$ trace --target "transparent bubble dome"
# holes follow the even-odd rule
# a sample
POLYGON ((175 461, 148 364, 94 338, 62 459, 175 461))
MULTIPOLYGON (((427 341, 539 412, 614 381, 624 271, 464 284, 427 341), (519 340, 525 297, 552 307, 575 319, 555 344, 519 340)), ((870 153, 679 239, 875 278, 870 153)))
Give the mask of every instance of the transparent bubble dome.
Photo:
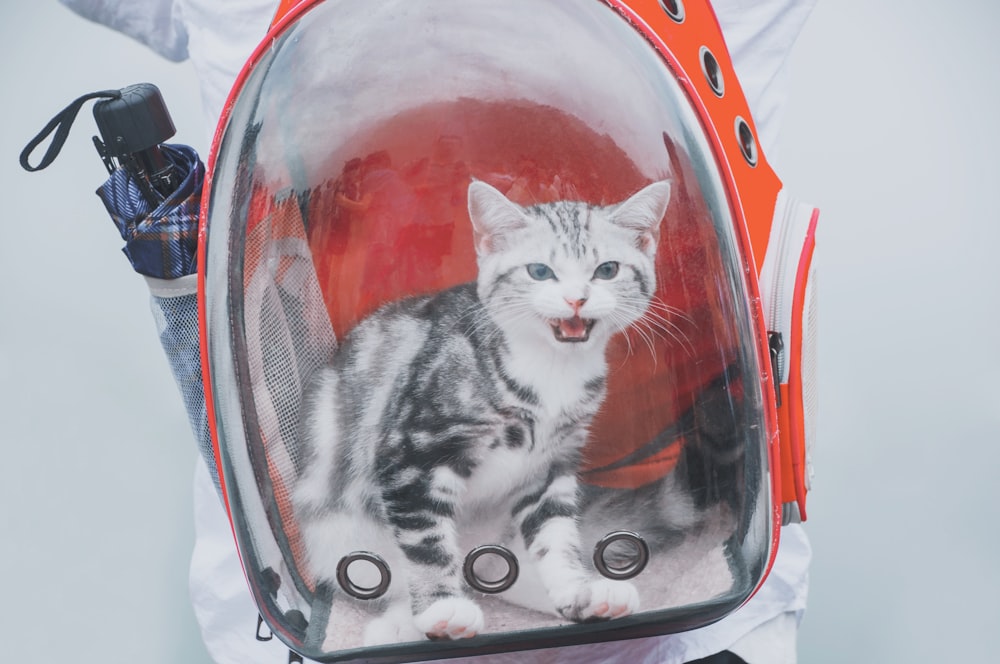
MULTIPOLYGON (((672 632, 712 622, 742 604, 761 578, 770 552, 771 516, 761 359, 731 205, 705 125, 661 54, 617 11, 604 2, 430 0, 313 3, 273 34, 242 77, 218 143, 205 225, 205 332, 216 441, 242 559, 265 621, 289 646, 315 660, 507 650, 672 632), (420 579, 430 574, 407 554, 407 535, 384 483, 394 432, 413 433, 388 404, 409 397, 411 412, 444 413, 413 388, 396 398, 387 387, 428 368, 415 359, 448 333, 467 341, 472 359, 512 353, 510 373, 463 368, 458 350, 433 356, 444 368, 435 396, 460 410, 479 391, 507 394, 514 382, 534 393, 537 410, 497 415, 525 423, 496 440, 507 461, 493 462, 491 445, 474 439, 407 466, 409 476, 457 473, 449 524, 454 541, 434 578, 458 575, 462 598, 476 603, 484 619, 476 637, 428 641, 420 631, 420 579), (575 561, 588 579, 632 585, 639 601, 620 618, 560 614, 551 597, 532 598, 548 570, 519 511, 553 472, 555 453, 524 457, 519 450, 552 443, 544 410, 561 396, 589 390, 597 404, 565 428, 583 431, 568 472, 576 500, 563 510, 575 561), (317 456, 309 423, 320 408, 311 396, 317 375, 343 370, 348 352, 380 365, 380 374, 339 375, 358 405, 333 426, 369 462, 351 461, 338 453, 317 456), (630 280, 642 295, 631 316, 587 313, 605 295, 626 299, 617 285, 630 280), (327 463, 329 546, 317 530, 316 463, 327 463), (483 304, 509 286, 517 294, 547 288, 550 295, 524 295, 539 311, 483 304), (400 606, 409 607, 390 644, 374 644, 371 637, 400 606), (664 210, 657 210, 637 193, 656 182, 670 182, 664 210), (467 324, 446 308, 459 301, 487 312, 485 322, 467 324), (537 322, 538 347, 525 350, 518 325, 537 322), (488 185, 490 204, 477 200, 473 182, 488 185), (546 300, 564 300, 571 312, 555 314, 546 300), (614 243, 596 231, 598 223, 612 223, 614 243), (368 425, 368 437, 344 433, 368 425), (475 342, 471 328, 492 330, 475 342), (659 217, 637 229, 643 213, 659 217), (473 459, 462 473, 455 458, 473 459), (570 351, 579 361, 559 364, 570 351)), ((483 408, 454 417, 486 417, 483 408)))

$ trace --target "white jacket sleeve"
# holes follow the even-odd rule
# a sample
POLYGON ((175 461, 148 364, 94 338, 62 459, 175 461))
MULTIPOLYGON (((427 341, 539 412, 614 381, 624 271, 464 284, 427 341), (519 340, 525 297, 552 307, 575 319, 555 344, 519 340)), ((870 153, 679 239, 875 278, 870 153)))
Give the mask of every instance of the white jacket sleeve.
POLYGON ((188 34, 181 18, 179 6, 172 0, 133 0, 129 2, 122 2, 118 0, 58 0, 64 5, 82 17, 126 35, 140 42, 158 54, 172 61, 179 62, 188 59, 188 34))

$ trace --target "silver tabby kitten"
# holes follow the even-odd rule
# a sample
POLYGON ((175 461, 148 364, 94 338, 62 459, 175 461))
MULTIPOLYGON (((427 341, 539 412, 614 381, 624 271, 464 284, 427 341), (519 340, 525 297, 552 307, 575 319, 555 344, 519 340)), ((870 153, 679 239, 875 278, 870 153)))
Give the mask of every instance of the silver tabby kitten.
POLYGON ((603 208, 567 200, 523 209, 486 183, 475 181, 468 188, 468 202, 478 259, 478 281, 384 306, 352 329, 330 365, 320 371, 305 407, 305 468, 293 496, 310 572, 316 582, 335 584, 338 561, 352 551, 371 551, 385 558, 393 574, 385 612, 366 626, 365 644, 419 639, 471 637, 484 628, 482 612, 463 590, 462 562, 467 552, 480 544, 504 544, 520 558, 521 577, 504 597, 576 621, 608 619, 637 611, 639 594, 629 582, 599 578, 584 565, 578 526, 578 464, 589 426, 605 396, 607 343, 645 315, 656 286, 654 263, 660 223, 670 198, 669 182, 653 183, 619 204, 603 208))

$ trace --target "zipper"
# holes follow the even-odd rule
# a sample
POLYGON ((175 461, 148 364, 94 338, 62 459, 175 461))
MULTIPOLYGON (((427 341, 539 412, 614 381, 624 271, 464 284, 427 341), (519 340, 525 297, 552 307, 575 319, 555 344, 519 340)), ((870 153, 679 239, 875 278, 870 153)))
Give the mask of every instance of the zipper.
POLYGON ((811 482, 812 463, 810 425, 811 413, 805 412, 803 390, 814 388, 803 384, 802 367, 803 355, 810 351, 803 345, 811 331, 806 329, 812 304, 809 300, 809 277, 817 213, 814 208, 796 201, 782 191, 776 200, 774 218, 764 262, 759 279, 762 309, 767 327, 767 337, 776 398, 775 402, 780 414, 784 412, 780 443, 792 455, 787 460, 791 466, 783 466, 783 472, 791 472, 795 495, 783 495, 793 489, 785 484, 782 497, 783 523, 797 522, 805 518, 805 496, 811 482), (784 403, 782 386, 786 386, 788 403, 784 403), (791 372, 795 364, 795 375, 791 372))
POLYGON ((778 196, 775 206, 775 218, 760 279, 762 301, 768 333, 776 333, 781 336, 783 348, 777 353, 777 370, 775 379, 778 384, 788 381, 788 352, 792 330, 792 309, 795 293, 797 269, 805 246, 814 210, 811 206, 798 202, 782 191, 778 196))

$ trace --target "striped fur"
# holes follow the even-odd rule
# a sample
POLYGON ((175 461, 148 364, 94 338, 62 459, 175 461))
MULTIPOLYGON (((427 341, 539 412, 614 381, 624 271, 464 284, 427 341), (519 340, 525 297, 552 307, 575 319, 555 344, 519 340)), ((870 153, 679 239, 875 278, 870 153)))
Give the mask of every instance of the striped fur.
POLYGON ((610 618, 636 611, 639 597, 631 584, 591 578, 582 561, 577 523, 579 494, 576 471, 589 424, 605 398, 606 346, 610 338, 644 316, 656 286, 653 261, 660 223, 669 199, 669 183, 652 184, 619 205, 602 208, 569 201, 520 208, 487 184, 474 181, 469 188, 469 206, 478 256, 478 282, 384 306, 353 328, 329 366, 318 373, 305 405, 305 467, 293 495, 311 576, 317 581, 335 580, 337 563, 348 551, 375 551, 388 562, 393 574, 387 610, 367 628, 367 644, 418 638, 467 638, 484 628, 481 610, 466 596, 461 569, 465 553, 478 544, 502 543, 518 553, 522 566, 534 566, 545 590, 538 598, 517 583, 510 596, 576 621, 610 618))

